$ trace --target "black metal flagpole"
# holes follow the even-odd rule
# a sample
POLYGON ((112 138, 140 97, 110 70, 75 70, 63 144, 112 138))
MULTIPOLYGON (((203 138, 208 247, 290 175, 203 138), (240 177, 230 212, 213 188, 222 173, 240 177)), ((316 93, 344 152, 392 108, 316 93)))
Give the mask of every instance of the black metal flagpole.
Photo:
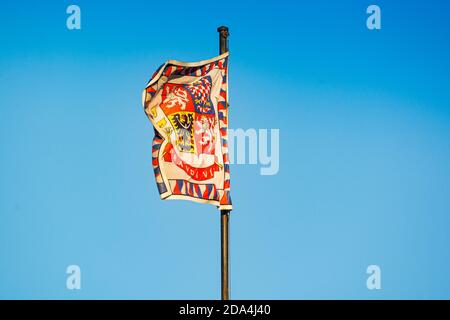
MULTIPOLYGON (((230 210, 221 210, 221 296, 222 300, 229 300, 230 294, 229 283, 230 285, 229 270, 229 222, 230 210)), ((228 27, 222 26, 217 29, 219 36, 220 54, 230 51, 228 49, 228 27)))

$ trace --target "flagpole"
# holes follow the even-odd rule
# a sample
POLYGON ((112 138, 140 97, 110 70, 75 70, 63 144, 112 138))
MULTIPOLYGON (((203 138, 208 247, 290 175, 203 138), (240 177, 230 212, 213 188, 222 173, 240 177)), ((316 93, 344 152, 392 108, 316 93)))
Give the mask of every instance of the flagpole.
MULTIPOLYGON (((221 300, 229 300, 230 294, 229 283, 230 285, 229 270, 229 224, 230 210, 221 210, 221 300)), ((217 30, 219 33, 219 40, 220 54, 230 51, 228 49, 228 27, 224 26, 220 26, 217 30)))

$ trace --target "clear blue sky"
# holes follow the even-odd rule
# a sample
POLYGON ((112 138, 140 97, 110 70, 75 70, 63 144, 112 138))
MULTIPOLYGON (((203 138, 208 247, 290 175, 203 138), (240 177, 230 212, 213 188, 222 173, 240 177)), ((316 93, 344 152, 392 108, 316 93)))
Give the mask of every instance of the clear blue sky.
POLYGON ((141 109, 141 91, 154 70, 167 59, 197 61, 217 55, 217 26, 226 24, 230 29, 230 128, 280 128, 280 170, 277 176, 260 176, 258 165, 235 165, 231 167, 234 209, 231 219, 231 255, 232 299, 386 298, 450 298, 450 42, 450 4, 445 1, 253 1, 128 1, 26 1, 1 3, 0 26, 0 298, 80 298, 219 299, 220 281, 219 215, 215 207, 180 201, 159 201, 151 164, 152 127, 141 109), (366 28, 366 7, 375 2, 382 10, 382 30, 372 32, 366 28), (66 266, 77 263, 82 269, 82 290, 66 290, 66 266), (366 288, 366 268, 375 263, 382 269, 382 290, 372 292, 366 288), (66 8, 70 3, 81 6, 82 30, 70 31, 66 28, 66 8))

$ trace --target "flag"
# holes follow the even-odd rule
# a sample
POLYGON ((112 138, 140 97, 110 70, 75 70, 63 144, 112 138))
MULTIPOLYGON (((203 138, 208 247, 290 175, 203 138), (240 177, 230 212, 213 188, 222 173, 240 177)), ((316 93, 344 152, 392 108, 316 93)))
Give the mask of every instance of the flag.
POLYGON ((230 171, 228 155, 228 92, 227 88, 228 52, 212 59, 193 63, 186 63, 170 60, 161 66, 153 75, 143 92, 142 100, 145 112, 153 125, 155 134, 152 145, 152 162, 157 186, 161 199, 180 199, 216 205, 221 210, 232 210, 232 204, 230 194, 230 171))

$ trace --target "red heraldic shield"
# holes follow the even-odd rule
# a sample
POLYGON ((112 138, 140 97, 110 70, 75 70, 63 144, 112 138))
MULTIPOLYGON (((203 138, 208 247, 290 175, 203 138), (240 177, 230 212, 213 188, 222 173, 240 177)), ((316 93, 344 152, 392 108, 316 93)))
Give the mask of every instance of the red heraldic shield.
POLYGON ((161 66, 153 75, 143 92, 143 103, 144 109, 154 128, 155 134, 152 147, 152 161, 158 190, 162 199, 181 199, 216 205, 221 210, 231 210, 232 206, 230 194, 230 170, 228 156, 228 103, 227 84, 228 52, 212 59, 193 63, 186 63, 170 60, 161 66))

